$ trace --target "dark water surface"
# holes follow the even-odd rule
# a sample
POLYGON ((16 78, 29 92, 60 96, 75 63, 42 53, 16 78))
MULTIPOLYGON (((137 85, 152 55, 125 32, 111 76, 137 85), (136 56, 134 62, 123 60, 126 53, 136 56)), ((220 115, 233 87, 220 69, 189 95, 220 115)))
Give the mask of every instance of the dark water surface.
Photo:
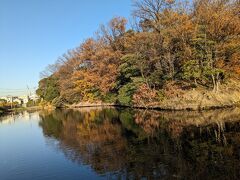
POLYGON ((65 180, 78 179, 240 179, 240 109, 219 110, 203 112, 163 112, 147 110, 86 108, 79 110, 58 110, 51 112, 38 112, 30 113, 26 112, 15 115, 11 115, 0 117, 0 180, 56 180, 61 179, 65 180))

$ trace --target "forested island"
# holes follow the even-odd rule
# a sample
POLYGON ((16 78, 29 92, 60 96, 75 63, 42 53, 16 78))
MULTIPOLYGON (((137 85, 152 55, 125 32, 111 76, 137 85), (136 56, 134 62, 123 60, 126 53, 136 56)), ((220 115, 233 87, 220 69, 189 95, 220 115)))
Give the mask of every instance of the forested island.
POLYGON ((170 109, 178 110, 183 109, 206 109, 233 106, 240 104, 240 0, 197 0, 193 2, 168 0, 139 0, 133 2, 133 17, 129 22, 123 17, 115 17, 105 25, 101 25, 95 36, 87 39, 78 47, 69 51, 60 57, 54 65, 49 65, 42 74, 43 79, 39 83, 37 93, 42 99, 42 104, 50 103, 55 106, 71 105, 75 107, 98 104, 115 105, 149 108, 170 109))

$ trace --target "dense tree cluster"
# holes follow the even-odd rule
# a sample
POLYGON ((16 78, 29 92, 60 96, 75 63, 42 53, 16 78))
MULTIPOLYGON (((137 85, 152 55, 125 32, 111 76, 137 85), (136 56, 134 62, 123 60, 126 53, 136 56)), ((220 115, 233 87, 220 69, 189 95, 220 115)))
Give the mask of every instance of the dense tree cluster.
POLYGON ((196 0, 192 4, 182 1, 181 2, 170 0, 139 0, 133 2, 134 8, 133 13, 134 19, 132 27, 127 30, 127 20, 122 17, 115 17, 106 25, 102 25, 99 29, 96 36, 86 40, 77 48, 70 51, 65 54, 53 65, 49 66, 43 74, 47 77, 40 81, 38 93, 41 97, 48 101, 56 99, 69 103, 73 103, 85 101, 91 102, 95 101, 112 102, 118 103, 124 105, 130 105, 137 102, 144 105, 148 102, 160 101, 165 96, 164 91, 170 86, 174 88, 193 87, 203 87, 217 92, 221 89, 220 85, 230 77, 237 77, 240 73, 240 0, 196 0))

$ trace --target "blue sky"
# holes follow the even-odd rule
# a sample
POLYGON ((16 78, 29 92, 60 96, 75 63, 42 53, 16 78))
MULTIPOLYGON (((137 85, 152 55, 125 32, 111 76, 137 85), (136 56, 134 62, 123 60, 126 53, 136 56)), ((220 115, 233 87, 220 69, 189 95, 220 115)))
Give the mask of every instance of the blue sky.
POLYGON ((36 87, 40 78, 39 74, 47 65, 55 62, 59 56, 60 56, 68 50, 77 46, 85 39, 93 35, 101 24, 107 23, 113 16, 122 16, 129 18, 131 14, 132 4, 131 0, 0 0, 0 95, 13 94, 21 94, 25 93, 27 85, 31 88, 36 87))

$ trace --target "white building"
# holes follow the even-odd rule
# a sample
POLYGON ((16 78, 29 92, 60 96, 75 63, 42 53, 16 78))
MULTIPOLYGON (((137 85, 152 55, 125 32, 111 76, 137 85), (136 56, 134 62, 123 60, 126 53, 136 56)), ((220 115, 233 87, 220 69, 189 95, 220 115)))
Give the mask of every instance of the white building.
POLYGON ((4 97, 0 97, 0 99, 7 101, 7 97, 5 95, 4 97))
POLYGON ((29 99, 35 102, 38 100, 39 100, 39 96, 35 95, 37 94, 33 94, 29 96, 29 99))
POLYGON ((30 99, 29 100, 29 96, 25 95, 26 96, 21 96, 18 98, 22 99, 23 103, 23 104, 27 104, 28 103, 30 99))
POLYGON ((1 99, 5 100, 10 103, 13 102, 13 98, 15 97, 12 96, 5 96, 3 97, 0 98, 1 99))
POLYGON ((8 96, 0 97, 0 99, 6 100, 8 103, 12 103, 14 102, 19 104, 20 105, 26 106, 27 103, 31 100, 35 102, 40 99, 39 98, 36 94, 35 94, 33 94, 29 96, 28 95, 20 96, 21 97, 13 96, 8 96))
POLYGON ((23 103, 23 101, 19 98, 14 98, 13 101, 14 102, 20 105, 24 104, 23 103))

